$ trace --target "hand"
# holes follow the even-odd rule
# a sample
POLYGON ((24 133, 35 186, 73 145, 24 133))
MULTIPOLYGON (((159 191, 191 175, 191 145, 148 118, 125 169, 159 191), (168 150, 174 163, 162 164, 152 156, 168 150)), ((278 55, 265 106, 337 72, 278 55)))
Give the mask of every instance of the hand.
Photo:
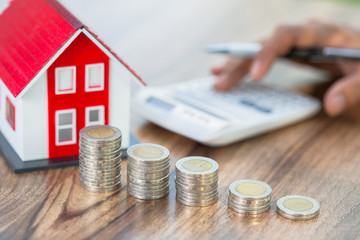
MULTIPOLYGON (((270 38, 262 43, 263 47, 254 59, 250 59, 230 58, 223 66, 212 67, 212 73, 217 76, 217 80, 214 86, 215 90, 226 91, 237 85, 242 78, 249 73, 251 78, 256 81, 261 80, 268 72, 277 57, 285 55, 291 49, 295 47, 300 48, 323 47, 328 46, 350 48, 360 48, 360 34, 354 30, 336 25, 315 21, 311 21, 302 25, 285 25, 278 27, 270 38)), ((325 110, 331 117, 342 113, 346 110, 360 101, 360 63, 342 62, 343 63, 323 64, 309 64, 326 70, 340 77, 328 90, 324 98, 324 104, 325 110)))

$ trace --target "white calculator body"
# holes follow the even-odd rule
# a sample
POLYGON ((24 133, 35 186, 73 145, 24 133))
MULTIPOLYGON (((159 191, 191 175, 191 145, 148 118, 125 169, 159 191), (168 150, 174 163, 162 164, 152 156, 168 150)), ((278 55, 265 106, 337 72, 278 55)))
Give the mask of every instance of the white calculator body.
POLYGON ((167 129, 180 134, 209 146, 222 146, 294 123, 301 120, 308 118, 316 113, 320 110, 321 106, 320 102, 314 98, 289 91, 265 85, 264 83, 246 82, 242 84, 238 87, 228 92, 218 92, 212 89, 214 81, 213 77, 183 82, 161 87, 148 87, 143 89, 138 92, 133 100, 133 109, 137 114, 154 123, 167 129))

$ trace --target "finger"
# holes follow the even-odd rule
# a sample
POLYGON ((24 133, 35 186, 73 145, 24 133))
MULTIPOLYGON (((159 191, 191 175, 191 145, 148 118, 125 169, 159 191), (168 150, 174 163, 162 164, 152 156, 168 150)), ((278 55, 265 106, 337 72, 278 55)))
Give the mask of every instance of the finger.
POLYGON ((214 84, 214 88, 219 91, 225 91, 230 89, 237 85, 247 74, 251 65, 252 60, 248 59, 238 59, 231 61, 224 71, 220 74, 218 76, 216 83, 214 84))
POLYGON ((312 21, 302 25, 283 25, 278 27, 271 38, 263 44, 263 47, 256 57, 250 71, 251 77, 255 80, 260 80, 269 70, 276 58, 285 54, 293 47, 302 48, 328 46, 347 46, 352 42, 359 42, 357 36, 353 33, 334 24, 329 24, 316 21, 312 21))
POLYGON ((339 77, 343 75, 342 71, 340 70, 339 63, 318 63, 304 60, 300 60, 294 59, 295 60, 290 60, 295 63, 312 67, 319 69, 324 70, 328 72, 334 76, 339 76, 339 77))
POLYGON ((224 70, 225 72, 226 67, 226 63, 221 65, 215 66, 214 65, 211 69, 211 73, 214 75, 217 75, 221 74, 224 70))
POLYGON ((259 80, 264 77, 264 76, 269 70, 272 64, 278 56, 281 56, 288 52, 295 44, 295 40, 297 37, 297 32, 298 26, 292 26, 285 25, 278 27, 273 36, 267 41, 263 45, 261 51, 257 54, 251 67, 250 74, 253 80, 259 80))
POLYGON ((325 110, 330 116, 334 116, 338 115, 342 113, 360 101, 360 70, 339 80, 333 84, 326 94, 324 98, 324 104, 325 110))

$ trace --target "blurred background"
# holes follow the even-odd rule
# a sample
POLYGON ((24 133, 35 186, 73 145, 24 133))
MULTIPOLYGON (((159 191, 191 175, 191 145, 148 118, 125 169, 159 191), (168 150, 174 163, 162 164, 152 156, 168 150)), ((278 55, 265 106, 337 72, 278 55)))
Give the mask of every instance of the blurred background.
MULTIPOLYGON (((234 0, 184 0, 180 1, 158 0, 101 0, 58 0, 64 5, 97 34, 131 66, 140 74, 149 85, 159 85, 169 82, 187 80, 208 75, 210 66, 224 61, 224 56, 204 54, 203 49, 208 44, 239 41, 239 42, 254 41, 265 38, 271 34, 276 25, 283 23, 300 23, 310 19, 316 19, 344 24, 360 29, 360 0, 234 0)), ((309 81, 325 79, 322 73, 304 68, 291 68, 285 63, 279 63, 270 76, 271 81, 278 82, 289 86, 305 84, 309 81), (289 81, 280 78, 286 73, 289 81)), ((6 5, 7 0, 0 0, 2 6, 6 5)))

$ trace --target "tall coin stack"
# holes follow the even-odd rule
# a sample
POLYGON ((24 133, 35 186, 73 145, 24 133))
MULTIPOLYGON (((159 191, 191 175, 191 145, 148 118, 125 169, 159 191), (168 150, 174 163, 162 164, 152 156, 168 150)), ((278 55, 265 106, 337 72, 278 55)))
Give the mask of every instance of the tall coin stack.
POLYGON ((191 206, 206 206, 211 205, 217 202, 218 198, 218 166, 217 162, 209 158, 196 156, 189 157, 183 158, 176 162, 176 176, 175 180, 176 190, 176 197, 177 201, 184 205, 191 206))
POLYGON ((147 143, 132 145, 127 151, 128 158, 127 159, 127 189, 129 194, 134 197, 145 200, 158 199, 162 198, 168 195, 169 191, 169 184, 170 154, 168 149, 160 145, 147 143))
POLYGON ((120 130, 112 126, 100 125, 95 126, 84 127, 80 132, 79 168, 80 185, 85 189, 92 192, 106 192, 118 190, 122 184, 121 175, 121 153, 122 155, 121 147, 122 135, 120 130))
POLYGON ((263 182, 255 180, 241 180, 233 182, 229 187, 228 204, 229 208, 239 213, 253 215, 259 214, 268 211, 270 207, 270 203, 272 194, 272 188, 267 184, 263 182))

